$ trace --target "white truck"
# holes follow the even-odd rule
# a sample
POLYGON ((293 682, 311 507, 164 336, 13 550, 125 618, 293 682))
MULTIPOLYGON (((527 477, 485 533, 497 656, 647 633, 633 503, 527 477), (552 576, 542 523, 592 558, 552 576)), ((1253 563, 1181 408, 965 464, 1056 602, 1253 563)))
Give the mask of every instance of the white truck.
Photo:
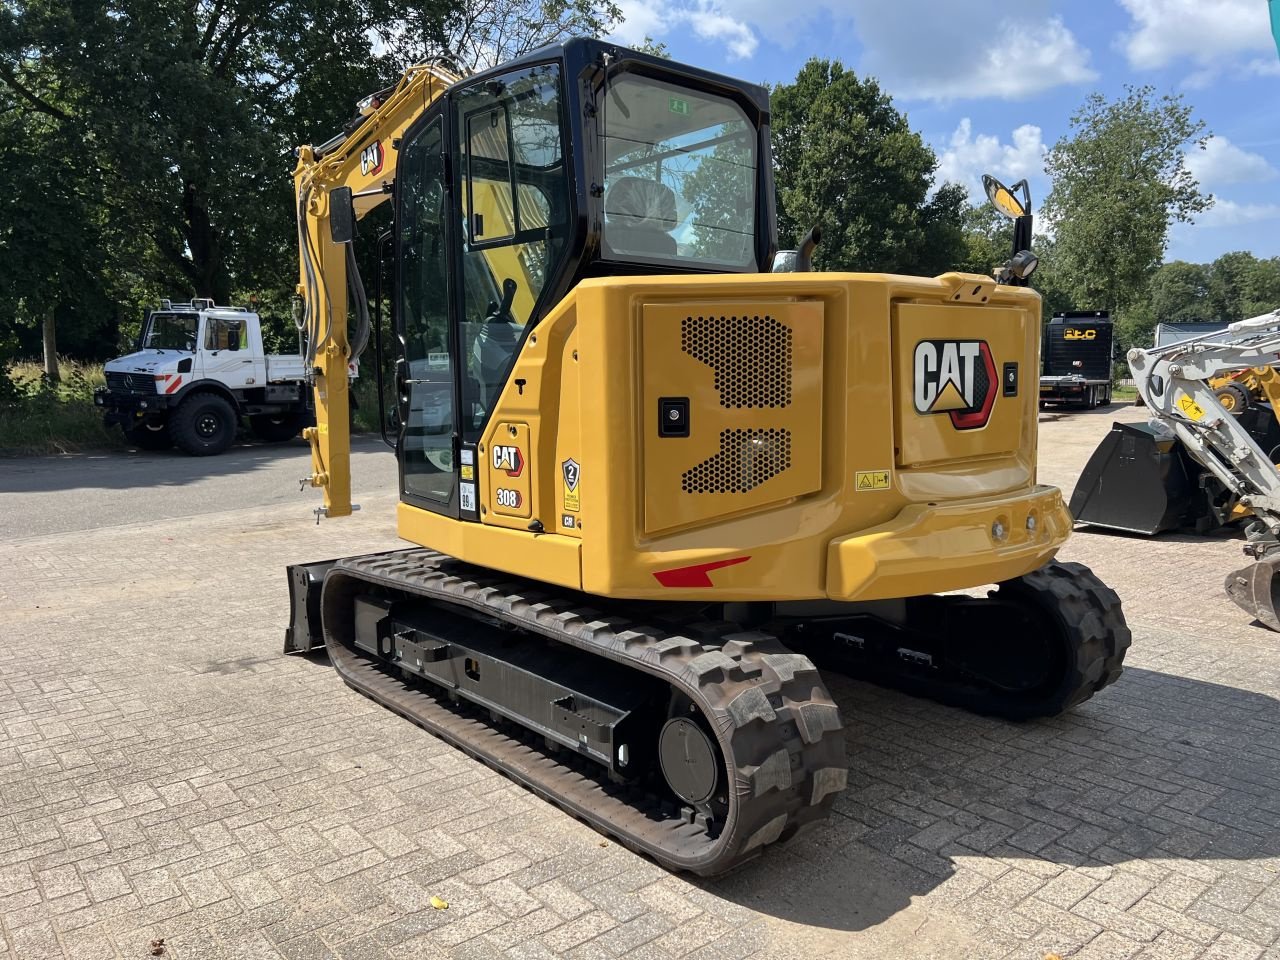
POLYGON ((95 403, 104 410, 106 424, 119 424, 130 441, 143 449, 158 450, 174 445, 192 456, 221 454, 232 444, 243 419, 257 438, 267 442, 283 442, 296 436, 313 418, 311 392, 302 355, 265 355, 258 314, 242 308, 216 306, 211 299, 176 304, 166 300, 146 317, 136 351, 105 364, 106 385, 95 392, 95 403))

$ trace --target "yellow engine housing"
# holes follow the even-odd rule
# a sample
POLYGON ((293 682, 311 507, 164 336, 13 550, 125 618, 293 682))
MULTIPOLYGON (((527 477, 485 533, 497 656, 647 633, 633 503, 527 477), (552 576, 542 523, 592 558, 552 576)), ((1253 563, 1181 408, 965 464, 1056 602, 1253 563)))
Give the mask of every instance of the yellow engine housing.
POLYGON ((1020 576, 1047 563, 1070 534, 1071 520, 1057 488, 1036 484, 1040 300, 1034 292, 961 273, 926 279, 885 275, 796 273, 730 276, 608 278, 584 281, 529 334, 477 451, 481 523, 456 520, 401 503, 398 518, 401 537, 476 564, 602 596, 675 600, 876 600, 967 588, 1020 576), (492 453, 517 446, 525 467, 514 481, 492 453), (662 436, 662 420, 684 403, 687 436, 662 436))

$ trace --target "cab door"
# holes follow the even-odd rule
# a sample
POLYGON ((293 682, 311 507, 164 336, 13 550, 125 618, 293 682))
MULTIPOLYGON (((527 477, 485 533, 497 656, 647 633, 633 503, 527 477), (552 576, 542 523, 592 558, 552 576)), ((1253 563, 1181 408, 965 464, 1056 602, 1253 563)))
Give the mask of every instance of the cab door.
POLYGON ((233 389, 241 389, 263 381, 265 370, 258 369, 261 359, 260 339, 255 343, 252 338, 258 336, 256 328, 251 330, 245 318, 206 315, 203 324, 203 337, 197 357, 197 378, 216 380, 233 389), (255 357, 260 361, 255 365, 255 357))
POLYGON ((474 510, 475 483, 469 485, 471 503, 462 503, 459 486, 456 361, 456 336, 450 320, 450 250, 455 229, 448 214, 449 202, 444 164, 445 151, 444 128, 440 109, 434 109, 409 131, 401 145, 397 171, 396 248, 397 284, 396 325, 402 351, 397 370, 400 429, 398 443, 402 500, 416 506, 457 518, 464 509, 474 510))

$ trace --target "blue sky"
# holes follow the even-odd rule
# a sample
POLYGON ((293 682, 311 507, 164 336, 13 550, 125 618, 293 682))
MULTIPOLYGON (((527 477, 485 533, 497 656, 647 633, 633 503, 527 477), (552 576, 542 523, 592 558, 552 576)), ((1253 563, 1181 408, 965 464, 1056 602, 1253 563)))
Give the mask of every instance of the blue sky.
POLYGON ((1280 61, 1268 22, 1267 0, 795 0, 621 0, 626 20, 615 38, 637 44, 646 34, 667 44, 673 58, 747 79, 772 83, 789 81, 811 55, 838 59, 864 75, 875 75, 941 159, 939 177, 968 184, 975 201, 980 198, 979 174, 989 171, 1007 182, 1028 177, 1036 204, 1048 190, 1042 159, 1044 150, 1069 131, 1069 118, 1090 91, 1119 95, 1125 84, 1152 84, 1161 92, 1182 93, 1213 136, 1206 149, 1189 154, 1190 167, 1217 203, 1193 225, 1174 225, 1166 258, 1208 261, 1229 250, 1249 250, 1262 257, 1280 256, 1280 61))

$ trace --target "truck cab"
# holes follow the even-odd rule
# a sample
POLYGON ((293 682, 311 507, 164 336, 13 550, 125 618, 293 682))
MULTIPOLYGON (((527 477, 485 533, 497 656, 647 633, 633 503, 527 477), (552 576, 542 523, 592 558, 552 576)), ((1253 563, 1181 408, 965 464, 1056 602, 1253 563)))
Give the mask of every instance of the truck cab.
POLYGON ((279 442, 294 438, 310 418, 310 396, 301 355, 267 355, 264 350, 259 315, 243 308, 217 306, 209 299, 176 304, 167 300, 146 316, 135 351, 105 364, 106 384, 95 393, 95 403, 103 409, 107 425, 119 424, 131 443, 152 451, 175 445, 187 453, 198 456, 222 453, 233 443, 243 421, 260 441, 279 442))

